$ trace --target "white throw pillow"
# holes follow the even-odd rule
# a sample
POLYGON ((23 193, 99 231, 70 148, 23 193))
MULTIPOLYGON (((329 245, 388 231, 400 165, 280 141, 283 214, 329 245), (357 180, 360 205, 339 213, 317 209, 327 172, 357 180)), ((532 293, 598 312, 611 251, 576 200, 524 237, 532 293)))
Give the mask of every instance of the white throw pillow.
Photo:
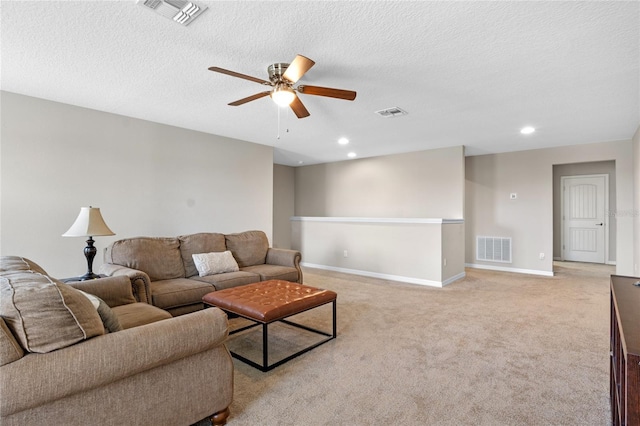
POLYGON ((96 310, 98 309, 100 303, 100 299, 96 296, 94 295, 81 290, 77 290, 81 293, 91 302, 96 310))
POLYGON ((200 277, 228 272, 234 272, 239 271, 238 265, 231 252, 232 251, 225 251, 223 252, 216 252, 193 254, 192 257, 200 277))
POLYGON ((90 301, 96 310, 100 317, 102 321, 106 331, 110 333, 123 330, 123 329, 117 317, 113 312, 109 306, 103 300, 96 296, 92 294, 85 292, 81 290, 77 290, 81 293, 90 301))

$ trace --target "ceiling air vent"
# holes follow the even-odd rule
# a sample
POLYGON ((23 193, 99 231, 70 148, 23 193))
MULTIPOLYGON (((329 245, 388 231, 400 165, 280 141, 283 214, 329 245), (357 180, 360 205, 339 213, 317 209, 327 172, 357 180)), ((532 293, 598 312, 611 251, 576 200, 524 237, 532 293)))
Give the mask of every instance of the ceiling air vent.
POLYGON ((144 6, 146 8, 150 9, 163 16, 169 18, 182 25, 187 26, 197 18, 203 11, 207 9, 207 6, 203 6, 191 1, 183 0, 138 0, 137 4, 144 6))
POLYGON ((388 118, 402 116, 409 114, 407 112, 398 107, 392 107, 390 108, 389 108, 377 111, 375 113, 383 117, 388 118))

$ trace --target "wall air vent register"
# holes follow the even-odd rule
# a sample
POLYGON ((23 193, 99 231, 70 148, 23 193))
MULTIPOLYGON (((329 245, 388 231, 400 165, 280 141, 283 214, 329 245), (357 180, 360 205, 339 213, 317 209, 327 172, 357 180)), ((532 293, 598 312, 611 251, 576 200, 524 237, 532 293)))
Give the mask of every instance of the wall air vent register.
POLYGON ((476 249, 476 260, 506 263, 512 263, 512 239, 504 237, 495 237, 477 236, 476 239, 477 244, 476 249))

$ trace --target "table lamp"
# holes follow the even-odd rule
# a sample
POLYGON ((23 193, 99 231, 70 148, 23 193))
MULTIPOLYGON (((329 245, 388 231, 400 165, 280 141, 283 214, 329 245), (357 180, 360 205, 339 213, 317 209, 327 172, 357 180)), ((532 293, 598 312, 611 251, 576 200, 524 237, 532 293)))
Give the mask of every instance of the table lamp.
POLYGON ((78 216, 68 231, 63 234, 64 237, 90 237, 86 240, 87 245, 84 249, 84 253, 87 260, 88 270, 86 274, 77 279, 81 281, 99 278, 99 275, 93 273, 92 268, 93 260, 98 250, 94 246, 93 236, 110 236, 115 235, 106 224, 103 219, 99 208, 90 207, 82 207, 78 216))

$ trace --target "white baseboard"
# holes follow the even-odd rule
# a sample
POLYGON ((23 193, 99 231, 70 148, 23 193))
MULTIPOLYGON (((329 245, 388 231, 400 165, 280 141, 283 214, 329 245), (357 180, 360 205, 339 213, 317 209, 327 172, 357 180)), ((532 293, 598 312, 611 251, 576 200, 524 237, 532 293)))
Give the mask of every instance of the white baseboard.
POLYGON ((454 282, 463 278, 467 275, 466 274, 465 272, 462 272, 458 274, 447 279, 442 282, 442 286, 444 286, 454 282))
POLYGON ((466 263, 465 266, 471 268, 508 272, 527 274, 547 276, 554 276, 553 272, 546 271, 525 269, 517 268, 505 267, 488 265, 478 264, 472 264, 466 263))
MULTIPOLYGON (((605 262, 606 265, 611 265, 615 266, 617 265, 617 261, 610 261, 610 260, 605 262)), ((560 257, 554 257, 554 261, 565 261, 560 257)))
POLYGON ((416 278, 387 274, 345 268, 301 262, 300 265, 306 267, 345 273, 381 279, 435 287, 441 288, 455 281, 465 277, 466 273, 464 272, 449 278, 442 282, 416 278))

